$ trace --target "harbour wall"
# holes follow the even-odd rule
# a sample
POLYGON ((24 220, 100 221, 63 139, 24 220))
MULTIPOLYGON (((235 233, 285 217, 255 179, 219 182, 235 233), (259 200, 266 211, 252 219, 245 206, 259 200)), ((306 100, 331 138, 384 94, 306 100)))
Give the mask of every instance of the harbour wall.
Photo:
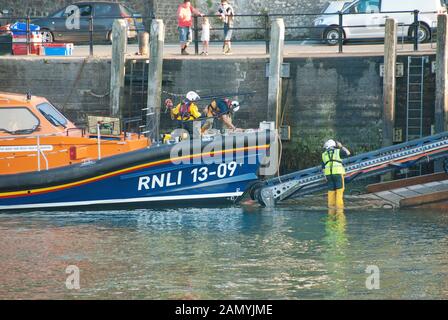
MULTIPOLYGON (((284 62, 290 64, 290 77, 283 79, 283 124, 291 126, 291 141, 283 143, 283 167, 286 171, 307 167, 320 162, 321 145, 327 138, 337 138, 357 153, 376 149, 381 146, 382 92, 382 79, 380 75, 380 66, 384 57, 345 56, 341 57, 286 58, 284 62)), ((84 123, 87 114, 108 116, 109 112, 109 98, 110 60, 102 59, 23 59, 0 59, 0 90, 10 92, 30 92, 46 97, 77 123, 84 123)), ((242 92, 257 92, 251 96, 239 96, 242 107, 233 120, 237 126, 243 128, 258 127, 259 122, 266 120, 268 81, 265 70, 268 58, 253 58, 241 59, 236 57, 228 59, 169 59, 164 61, 163 88, 163 99, 192 90, 198 90, 201 95, 242 92)), ((424 134, 430 134, 434 116, 435 94, 435 75, 431 68, 435 55, 428 55, 425 63, 424 80, 424 134)), ((406 129, 407 69, 408 56, 398 56, 398 62, 404 65, 404 76, 397 78, 396 128, 406 129)), ((174 126, 167 113, 161 113, 161 128, 168 130, 174 126)), ((134 104, 126 103, 125 114, 140 115, 141 111, 134 104), (131 104, 135 110, 128 110, 131 104)), ((126 94, 134 97, 139 94, 135 88, 130 94, 128 78, 126 94)), ((134 84, 142 79, 135 79, 134 84)))

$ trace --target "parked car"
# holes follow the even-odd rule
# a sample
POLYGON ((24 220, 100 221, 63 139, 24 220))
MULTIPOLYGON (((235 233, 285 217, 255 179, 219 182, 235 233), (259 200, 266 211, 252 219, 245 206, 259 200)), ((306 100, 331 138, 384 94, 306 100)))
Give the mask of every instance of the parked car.
POLYGON ((136 38, 138 31, 144 30, 141 15, 140 16, 124 5, 116 2, 96 1, 91 2, 78 2, 57 11, 44 18, 33 19, 32 23, 40 26, 44 42, 84 42, 90 40, 89 27, 89 20, 91 15, 93 18, 93 37, 94 41, 112 41, 112 27, 115 20, 122 18, 127 23, 128 31, 128 39, 136 38), (79 9, 80 22, 78 28, 67 28, 67 21, 72 22, 74 17, 72 17, 75 12, 73 5, 79 9))
MULTIPOLYGON (((343 16, 343 40, 360 39, 380 39, 384 38, 384 25, 387 17, 395 18, 400 26, 397 31, 399 37, 414 37, 415 28, 414 21, 414 10, 418 10, 420 25, 418 31, 418 42, 425 42, 430 40, 437 24, 437 14, 442 13, 446 13, 446 8, 443 0, 356 0, 342 10, 343 16), (398 14, 397 11, 406 11, 398 14)), ((339 34, 338 30, 339 20, 339 14, 321 15, 314 22, 314 30, 318 32, 321 39, 330 45, 336 45, 339 40, 339 34)))
POLYGON ((6 18, 9 12, 8 10, 4 9, 0 9, 0 27, 6 25, 8 23, 6 18))

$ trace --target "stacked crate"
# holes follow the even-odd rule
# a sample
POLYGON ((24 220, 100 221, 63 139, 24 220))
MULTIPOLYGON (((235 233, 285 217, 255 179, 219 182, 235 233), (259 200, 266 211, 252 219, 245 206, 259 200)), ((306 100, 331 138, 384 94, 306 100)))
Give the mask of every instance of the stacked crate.
POLYGON ((40 55, 43 53, 42 46, 42 37, 39 26, 34 25, 30 24, 29 43, 27 43, 27 27, 25 23, 17 23, 10 27, 12 34, 12 50, 14 55, 24 55, 31 54, 40 55))

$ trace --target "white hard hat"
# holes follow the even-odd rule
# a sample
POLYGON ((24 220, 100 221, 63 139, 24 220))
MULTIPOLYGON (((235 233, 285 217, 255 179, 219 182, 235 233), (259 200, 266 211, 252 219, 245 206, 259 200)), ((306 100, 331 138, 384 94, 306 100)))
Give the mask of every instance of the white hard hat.
POLYGON ((324 145, 324 149, 326 149, 327 150, 336 148, 337 145, 335 141, 331 139, 327 141, 326 141, 324 145))
POLYGON ((190 102, 196 101, 200 99, 200 97, 196 92, 192 91, 191 91, 186 94, 186 96, 187 100, 192 101, 190 102))
POLYGON ((231 104, 233 112, 237 112, 240 108, 240 105, 238 101, 232 101, 231 104))

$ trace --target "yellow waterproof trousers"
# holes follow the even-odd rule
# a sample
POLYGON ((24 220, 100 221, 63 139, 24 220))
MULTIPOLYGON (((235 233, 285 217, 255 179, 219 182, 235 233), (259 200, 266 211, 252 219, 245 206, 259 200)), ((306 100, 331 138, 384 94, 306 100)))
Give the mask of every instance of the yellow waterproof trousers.
POLYGON ((328 193, 328 208, 344 209, 344 198, 343 200, 345 188, 344 178, 342 176, 342 188, 339 188, 335 190, 329 190, 328 193))

